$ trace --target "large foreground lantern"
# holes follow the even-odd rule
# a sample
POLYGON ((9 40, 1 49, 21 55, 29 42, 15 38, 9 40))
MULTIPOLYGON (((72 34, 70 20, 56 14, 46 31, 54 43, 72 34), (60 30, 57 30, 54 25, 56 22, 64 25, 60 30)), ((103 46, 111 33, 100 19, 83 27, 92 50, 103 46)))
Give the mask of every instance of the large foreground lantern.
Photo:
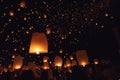
POLYGON ((29 53, 34 54, 47 53, 48 53, 48 42, 45 34, 43 33, 36 32, 32 34, 32 37, 30 45, 29 53))
POLYGON ((55 66, 60 67, 62 67, 63 60, 62 59, 60 56, 55 56, 54 61, 55 66))
POLYGON ((79 65, 84 67, 85 66, 89 64, 88 56, 87 55, 87 51, 85 50, 79 50, 81 51, 77 51, 76 54, 77 60, 79 65))

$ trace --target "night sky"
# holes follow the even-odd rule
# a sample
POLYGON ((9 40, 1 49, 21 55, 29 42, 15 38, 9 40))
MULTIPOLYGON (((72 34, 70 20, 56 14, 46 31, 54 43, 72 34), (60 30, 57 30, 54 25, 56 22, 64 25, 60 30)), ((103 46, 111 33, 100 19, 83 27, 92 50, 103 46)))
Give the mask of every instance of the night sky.
MULTIPOLYGON (((29 52, 29 47, 32 33, 35 32, 42 32, 46 34, 48 41, 49 45, 49 50, 48 54, 49 56, 53 55, 53 56, 58 54, 61 55, 67 56, 71 55, 75 55, 76 50, 86 49, 90 58, 104 58, 115 53, 118 49, 118 44, 115 37, 113 32, 113 28, 118 27, 120 22, 119 19, 119 12, 117 12, 119 7, 117 1, 113 0, 61 0, 0 0, 0 57, 5 59, 3 60, 7 61, 11 61, 12 55, 20 55, 27 58, 27 57, 31 57, 28 52, 29 52), (63 53, 60 54, 59 50, 63 50, 63 53), (49 32, 46 31, 51 31, 49 32)), ((40 57, 39 55, 38 58, 40 57)))

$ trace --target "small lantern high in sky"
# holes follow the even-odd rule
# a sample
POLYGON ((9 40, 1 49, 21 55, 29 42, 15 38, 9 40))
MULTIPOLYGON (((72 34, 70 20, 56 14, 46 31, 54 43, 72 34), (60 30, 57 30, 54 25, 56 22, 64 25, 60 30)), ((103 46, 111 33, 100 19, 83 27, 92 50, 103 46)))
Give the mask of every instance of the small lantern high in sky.
POLYGON ((77 51, 76 54, 77 60, 79 65, 84 67, 89 64, 88 56, 87 55, 87 51, 85 50, 79 50, 81 51, 77 51))
POLYGON ((34 54, 47 53, 48 53, 48 42, 45 34, 43 33, 36 32, 32 34, 32 37, 30 45, 29 53, 34 54))

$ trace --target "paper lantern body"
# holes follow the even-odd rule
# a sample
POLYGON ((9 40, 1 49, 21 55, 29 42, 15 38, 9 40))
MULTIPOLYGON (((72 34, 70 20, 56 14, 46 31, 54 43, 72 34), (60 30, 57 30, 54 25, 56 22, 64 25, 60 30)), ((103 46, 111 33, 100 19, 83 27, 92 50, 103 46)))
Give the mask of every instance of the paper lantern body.
POLYGON ((77 51, 76 54, 77 59, 78 63, 80 66, 84 66, 89 64, 89 62, 86 50, 79 50, 81 51, 77 51))
POLYGON ((94 64, 99 64, 99 63, 98 59, 94 59, 94 64))
POLYGON ((78 63, 74 60, 72 60, 71 66, 76 66, 77 64, 78 63))
POLYGON ((66 67, 70 67, 71 65, 71 63, 69 59, 67 59, 66 62, 66 67))
POLYGON ((19 55, 15 57, 13 65, 13 69, 20 69, 22 67, 23 63, 23 57, 22 57, 19 55))
POLYGON ((26 6, 26 2, 25 1, 21 1, 20 3, 20 7, 23 8, 26 6))
POLYGON ((55 56, 54 61, 55 66, 61 67, 62 66, 62 62, 63 62, 61 57, 59 56, 55 56))
POLYGON ((35 54, 44 53, 48 53, 48 42, 45 34, 44 33, 40 33, 36 32, 32 34, 32 37, 30 45, 29 53, 35 54))
POLYGON ((44 62, 43 67, 43 69, 49 69, 49 63, 48 62, 44 62))
POLYGON ((51 33, 51 29, 50 28, 46 28, 46 34, 50 34, 51 33))
POLYGON ((50 59, 46 56, 43 57, 43 62, 48 62, 48 59, 50 59))

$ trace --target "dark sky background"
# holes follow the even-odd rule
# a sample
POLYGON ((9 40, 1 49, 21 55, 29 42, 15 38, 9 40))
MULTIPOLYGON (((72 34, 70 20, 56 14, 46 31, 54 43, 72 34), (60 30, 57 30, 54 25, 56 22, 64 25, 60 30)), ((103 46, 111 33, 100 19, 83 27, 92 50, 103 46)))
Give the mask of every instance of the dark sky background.
MULTIPOLYGON (((52 59, 54 55, 62 55, 68 57, 71 55, 75 55, 76 51, 83 49, 87 50, 88 54, 88 55, 90 59, 99 58, 99 59, 112 57, 113 55, 118 53, 119 46, 119 39, 120 31, 119 33, 120 21, 120 9, 119 11, 120 4, 118 0, 105 0, 107 1, 101 0, 51 0, 0 0, 0 53, 0 57, 5 59, 3 60, 10 62, 13 55, 18 55, 18 54, 26 58, 30 58, 31 57, 28 53, 31 36, 33 32, 41 32, 45 33, 48 39, 49 47, 49 52, 48 54, 52 59), (118 37, 115 37, 113 30, 115 29, 119 30, 118 31, 118 37), (50 30, 52 32, 49 34, 47 34, 46 30, 50 30), (59 53, 59 50, 63 50, 62 54, 59 53)), ((38 60, 40 57, 39 55, 36 59, 38 60)))

